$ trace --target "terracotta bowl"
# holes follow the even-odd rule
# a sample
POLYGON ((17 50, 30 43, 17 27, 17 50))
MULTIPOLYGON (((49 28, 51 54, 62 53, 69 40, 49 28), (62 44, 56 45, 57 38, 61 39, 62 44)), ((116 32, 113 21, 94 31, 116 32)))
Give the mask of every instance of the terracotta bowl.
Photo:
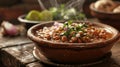
POLYGON ((89 43, 66 43, 54 42, 42 39, 38 37, 37 38, 35 34, 36 30, 37 30, 44 27, 45 26, 50 26, 54 24, 54 22, 45 22, 47 23, 38 24, 30 28, 27 33, 28 37, 34 42, 37 48, 38 50, 39 48, 40 53, 44 55, 47 58, 52 61, 54 61, 60 63, 66 63, 70 64, 74 63, 72 64, 77 63, 87 63, 95 61, 99 59, 109 52, 110 52, 113 45, 119 38, 119 32, 114 28, 108 25, 107 25, 100 23, 94 23, 92 24, 96 24, 94 25, 102 27, 112 32, 113 35, 112 38, 103 42, 89 43))
MULTIPOLYGON (((101 22, 112 26, 116 28, 120 31, 120 22, 119 24, 120 20, 120 13, 106 12, 98 10, 94 8, 94 3, 91 3, 90 6, 91 15, 94 17, 98 18, 100 21, 101 22)), ((116 6, 120 5, 120 2, 116 2, 116 6)))

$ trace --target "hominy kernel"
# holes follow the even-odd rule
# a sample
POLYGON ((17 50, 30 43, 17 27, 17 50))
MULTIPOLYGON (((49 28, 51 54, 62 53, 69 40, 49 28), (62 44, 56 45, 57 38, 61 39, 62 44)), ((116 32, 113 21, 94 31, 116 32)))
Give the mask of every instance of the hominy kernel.
POLYGON ((63 42, 64 42, 68 40, 66 36, 62 36, 61 39, 63 42))

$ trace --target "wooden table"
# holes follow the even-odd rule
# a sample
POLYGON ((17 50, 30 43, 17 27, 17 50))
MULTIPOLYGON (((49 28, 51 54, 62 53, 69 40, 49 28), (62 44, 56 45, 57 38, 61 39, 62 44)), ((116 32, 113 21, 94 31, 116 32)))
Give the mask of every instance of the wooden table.
MULTIPOLYGON (((49 65, 44 64, 39 61, 40 60, 35 59, 35 56, 34 58, 32 51, 33 53, 34 44, 33 42, 29 40, 26 36, 17 36, 15 37, 0 37, 0 67, 2 66, 3 67, 48 67, 49 65)), ((119 41, 115 43, 115 44, 111 51, 112 51, 112 55, 111 58, 110 58, 107 60, 99 64, 94 65, 91 67, 120 67, 120 39, 119 41)))

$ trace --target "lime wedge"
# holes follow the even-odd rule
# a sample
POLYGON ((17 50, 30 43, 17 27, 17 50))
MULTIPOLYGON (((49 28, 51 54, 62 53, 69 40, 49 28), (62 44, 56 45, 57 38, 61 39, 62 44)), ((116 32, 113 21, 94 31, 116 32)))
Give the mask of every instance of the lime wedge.
POLYGON ((49 21, 53 19, 53 16, 51 12, 47 10, 42 11, 39 15, 40 17, 41 22, 42 21, 49 21))
POLYGON ((30 11, 27 15, 25 19, 29 20, 38 21, 40 20, 40 15, 39 17, 40 12, 36 10, 31 10, 33 11, 30 11))

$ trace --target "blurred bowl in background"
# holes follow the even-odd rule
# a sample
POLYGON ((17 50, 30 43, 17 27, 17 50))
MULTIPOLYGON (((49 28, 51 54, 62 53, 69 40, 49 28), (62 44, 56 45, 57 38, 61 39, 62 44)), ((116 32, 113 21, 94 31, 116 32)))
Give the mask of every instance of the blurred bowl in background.
POLYGON ((28 29, 32 26, 38 23, 40 23, 40 21, 34 21, 26 20, 25 17, 26 15, 25 14, 20 16, 19 15, 18 19, 21 23, 25 24, 26 29, 28 29))
MULTIPOLYGON (((91 15, 97 18, 97 20, 98 18, 100 22, 110 25, 116 28, 120 31, 120 13, 107 12, 105 11, 97 10, 94 6, 95 3, 91 3, 90 6, 91 15)), ((120 2, 115 2, 117 7, 119 4, 120 6, 120 2)))
POLYGON ((96 0, 85 0, 85 1, 82 8, 84 13, 85 13, 87 18, 92 18, 94 16, 91 16, 90 9, 89 7, 91 3, 98 1, 96 0))
POLYGON ((40 21, 36 21, 28 20, 25 19, 26 14, 20 16, 19 15, 18 20, 25 23, 34 23, 32 24, 40 23, 40 21))
MULTIPOLYGON (((32 26, 36 24, 37 24, 45 22, 45 21, 37 21, 27 20, 25 19, 26 15, 26 14, 19 16, 18 19, 20 22, 25 24, 26 29, 28 29, 32 26)), ((53 22, 51 21, 46 21, 48 22, 53 22)))

